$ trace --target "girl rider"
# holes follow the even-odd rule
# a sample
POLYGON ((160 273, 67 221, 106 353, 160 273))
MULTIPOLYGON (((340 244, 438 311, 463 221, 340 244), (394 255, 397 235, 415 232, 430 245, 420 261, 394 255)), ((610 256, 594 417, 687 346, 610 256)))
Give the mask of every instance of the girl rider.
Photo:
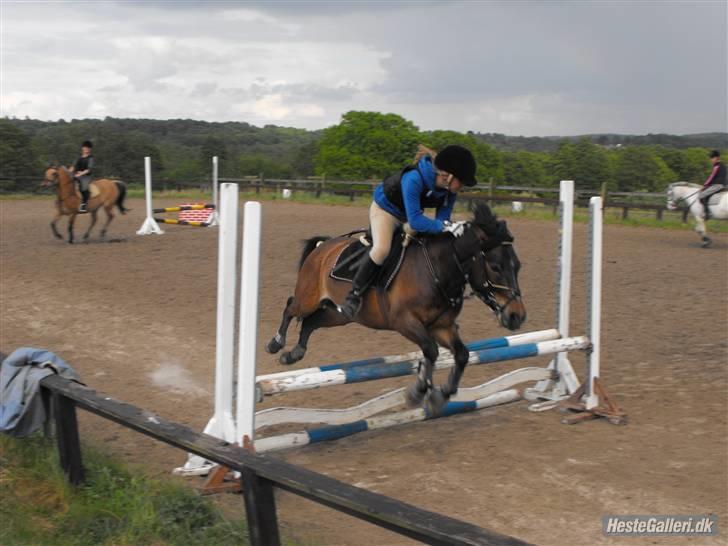
POLYGON ((344 302, 338 309, 347 319, 352 320, 361 307, 362 297, 380 269, 389 253, 394 232, 399 225, 406 222, 417 232, 431 233, 450 232, 456 237, 461 235, 464 228, 462 223, 451 224, 450 219, 458 191, 464 186, 471 187, 475 185, 476 162, 471 152, 463 146, 449 145, 437 154, 431 153, 422 154, 416 165, 406 167, 398 173, 388 177, 376 187, 369 213, 373 245, 368 255, 363 259, 353 280, 352 288, 344 302), (436 208, 434 220, 424 215, 424 208, 436 208))

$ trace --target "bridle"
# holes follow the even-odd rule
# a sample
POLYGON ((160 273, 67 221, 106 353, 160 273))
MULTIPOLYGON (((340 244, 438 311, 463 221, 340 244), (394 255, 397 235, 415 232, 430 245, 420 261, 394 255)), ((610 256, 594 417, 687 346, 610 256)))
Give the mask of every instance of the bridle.
MULTIPOLYGON (((509 305, 514 301, 521 297, 520 289, 494 283, 485 274, 485 282, 472 291, 475 296, 476 296, 495 312, 497 315, 501 315, 505 309, 509 305), (508 293, 506 301, 503 305, 499 304, 495 295, 496 289, 508 293)), ((501 242, 501 246, 512 245, 512 242, 508 241, 501 242)), ((480 253, 485 261, 485 251, 481 251, 480 253)), ((476 259, 473 256, 473 261, 476 259)))
MULTIPOLYGON (((441 280, 436 272, 425 243, 420 238, 412 238, 422 248, 428 270, 440 294, 449 304, 451 308, 459 305, 468 297, 475 295, 496 313, 500 316, 508 305, 522 296, 519 289, 497 284, 491 281, 485 273, 485 282, 479 287, 474 287, 473 293, 469 296, 463 296, 464 287, 470 280, 471 274, 470 270, 477 259, 478 253, 463 261, 459 258, 454 245, 454 237, 450 244, 452 250, 449 254, 453 257, 461 278, 456 284, 463 288, 458 290, 458 295, 454 297, 447 294, 441 280), (499 290, 509 294, 504 305, 499 304, 494 293, 499 290)), ((502 240, 487 250, 491 250, 499 246, 512 246, 512 241, 502 240)), ((479 253, 486 264, 486 250, 481 249, 479 253)), ((471 222, 466 222, 467 229, 471 227, 471 222)))

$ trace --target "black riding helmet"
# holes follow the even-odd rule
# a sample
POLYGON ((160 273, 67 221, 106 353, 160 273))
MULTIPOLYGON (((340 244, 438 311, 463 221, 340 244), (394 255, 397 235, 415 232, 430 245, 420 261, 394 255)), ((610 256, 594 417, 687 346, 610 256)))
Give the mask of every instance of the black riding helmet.
POLYGON ((93 145, 91 141, 87 140, 85 140, 82 144, 81 146, 84 147, 89 148, 93 148, 93 145))
POLYGON ((461 181, 466 186, 470 187, 474 186, 477 182, 475 178, 476 168, 476 162, 474 157, 468 149, 459 145, 449 145, 439 152, 435 158, 434 163, 437 168, 453 175, 461 181))

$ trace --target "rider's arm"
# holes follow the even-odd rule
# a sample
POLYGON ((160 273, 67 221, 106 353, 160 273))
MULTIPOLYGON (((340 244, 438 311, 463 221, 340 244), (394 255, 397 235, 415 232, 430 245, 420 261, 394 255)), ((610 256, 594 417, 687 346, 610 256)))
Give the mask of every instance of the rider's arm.
POLYGON ((401 182, 402 192, 407 220, 411 227, 418 232, 433 233, 437 233, 442 232, 444 225, 442 221, 438 219, 432 219, 424 215, 420 202, 420 197, 425 190, 426 192, 426 187, 417 170, 404 173, 401 182))
POLYGON ((457 193, 450 193, 448 196, 447 202, 442 206, 437 209, 436 215, 436 219, 443 222, 450 221, 455 202, 457 197, 457 193))
POLYGON ((712 170, 710 175, 704 184, 703 183, 703 188, 707 187, 711 184, 719 170, 719 164, 715 164, 712 170))

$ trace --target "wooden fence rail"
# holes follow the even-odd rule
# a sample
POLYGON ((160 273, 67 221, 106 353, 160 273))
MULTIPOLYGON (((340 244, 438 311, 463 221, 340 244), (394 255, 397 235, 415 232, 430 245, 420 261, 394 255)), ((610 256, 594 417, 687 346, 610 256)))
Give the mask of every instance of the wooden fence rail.
POLYGON ((445 545, 527 546, 526 542, 439 514, 427 511, 382 495, 355 487, 298 466, 257 454, 209 435, 195 432, 187 427, 170 421, 137 407, 116 400, 80 384, 52 375, 43 379, 41 383, 45 396, 50 398, 56 425, 57 443, 62 467, 72 485, 84 481, 79 435, 75 407, 83 409, 178 448, 195 454, 239 472, 251 542, 255 546, 277 546, 280 541, 274 492, 274 488, 284 490, 426 544, 445 545))

